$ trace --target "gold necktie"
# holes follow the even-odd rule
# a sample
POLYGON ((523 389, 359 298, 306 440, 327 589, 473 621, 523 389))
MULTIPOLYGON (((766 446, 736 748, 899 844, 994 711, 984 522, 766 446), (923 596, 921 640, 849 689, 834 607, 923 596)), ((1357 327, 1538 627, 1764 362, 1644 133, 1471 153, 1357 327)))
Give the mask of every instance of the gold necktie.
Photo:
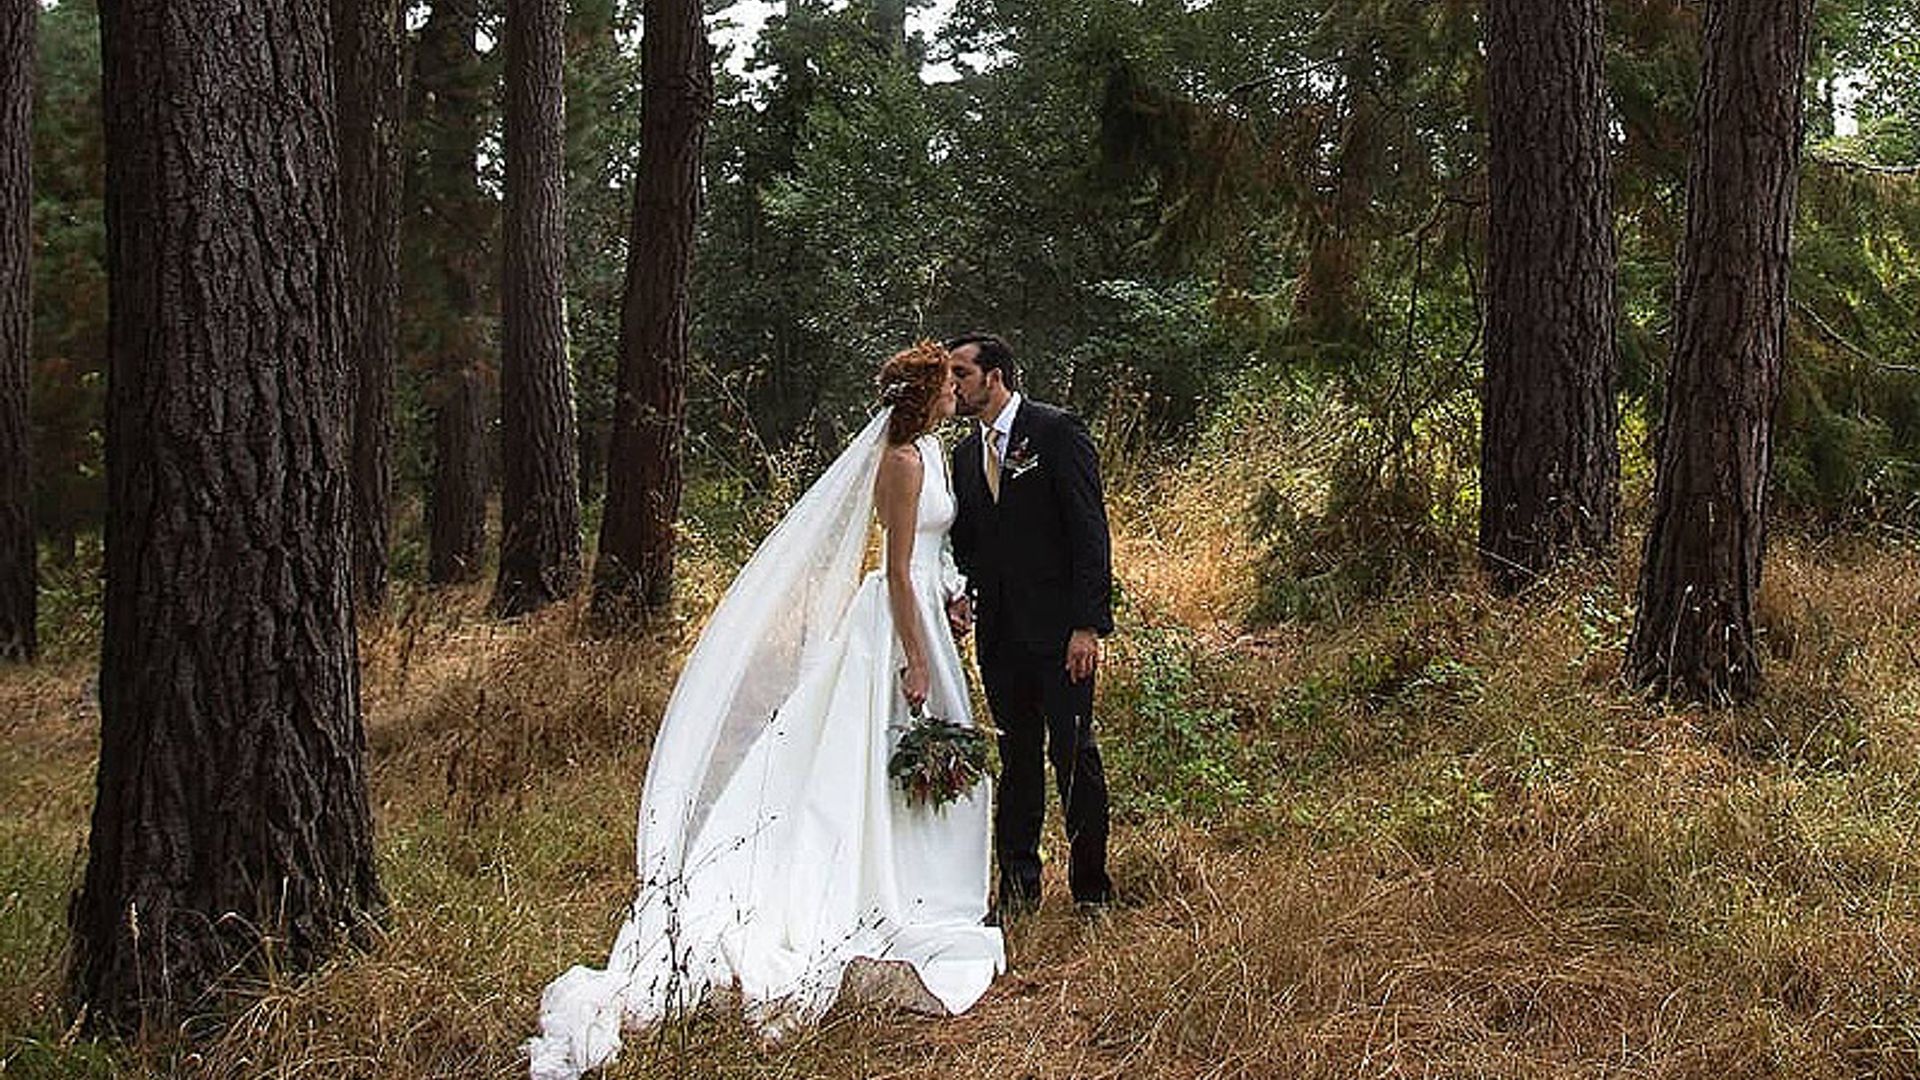
POLYGON ((997 503, 1000 493, 1001 466, 997 450, 1000 434, 997 429, 989 428, 983 443, 985 459, 985 472, 988 488, 993 500, 997 503))

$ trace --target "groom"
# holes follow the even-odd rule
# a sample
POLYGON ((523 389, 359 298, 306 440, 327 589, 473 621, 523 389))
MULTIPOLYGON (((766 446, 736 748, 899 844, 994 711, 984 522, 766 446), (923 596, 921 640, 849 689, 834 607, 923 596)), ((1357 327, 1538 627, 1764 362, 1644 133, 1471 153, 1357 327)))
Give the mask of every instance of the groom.
POLYGON ((951 472, 959 510, 951 532, 955 558, 974 596, 957 598, 948 607, 957 631, 978 619, 978 658, 1003 760, 995 808, 995 844, 1000 872, 999 911, 1004 919, 1036 907, 1041 888, 1040 841, 1046 806, 1044 764, 1050 760, 1061 796, 1070 848, 1069 881, 1074 900, 1090 913, 1112 902, 1113 887, 1106 868, 1109 794, 1093 729, 1094 678, 1100 655, 1099 637, 1112 632, 1110 542, 1095 450, 1084 425, 1067 411, 1022 397, 1010 346, 992 334, 970 334, 947 341, 957 385, 959 415, 976 419, 975 430, 954 448, 951 472))

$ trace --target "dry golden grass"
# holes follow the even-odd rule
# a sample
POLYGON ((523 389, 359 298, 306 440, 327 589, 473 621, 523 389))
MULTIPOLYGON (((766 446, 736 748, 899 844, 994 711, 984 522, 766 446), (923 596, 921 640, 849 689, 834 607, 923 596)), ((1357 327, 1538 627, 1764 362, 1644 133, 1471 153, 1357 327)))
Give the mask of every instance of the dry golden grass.
MULTIPOLYGON (((1113 863, 1127 903, 1096 924, 1075 916, 1054 880, 1047 907, 1009 932, 1011 970, 968 1016, 942 1022, 851 1008, 785 1045, 765 1047, 719 1011, 636 1038, 609 1075, 759 1077, 1920 1076, 1920 656, 1920 556, 1902 549, 1776 541, 1761 607, 1770 659, 1766 697, 1747 709, 1707 712, 1649 706, 1615 682, 1632 590, 1631 565, 1573 566, 1514 601, 1491 597, 1467 574, 1332 621, 1246 634, 1245 477, 1207 462, 1155 476, 1116 501, 1117 548, 1129 611, 1103 679, 1103 726, 1120 805, 1113 863)), ((393 905, 382 940, 304 980, 275 979, 237 994, 234 1014, 199 1040, 116 1048, 75 1038, 58 1003, 64 893, 78 877, 96 720, 81 666, 0 674, 0 795, 8 810, 0 831, 0 1075, 517 1076, 542 984, 570 964, 602 959, 631 885, 632 820, 649 737, 689 638, 684 624, 624 642, 583 635, 575 607, 503 626, 484 619, 480 592, 409 593, 363 640, 365 701, 382 871, 393 905)), ((691 567, 689 611, 711 604, 726 567, 705 554, 691 567)))

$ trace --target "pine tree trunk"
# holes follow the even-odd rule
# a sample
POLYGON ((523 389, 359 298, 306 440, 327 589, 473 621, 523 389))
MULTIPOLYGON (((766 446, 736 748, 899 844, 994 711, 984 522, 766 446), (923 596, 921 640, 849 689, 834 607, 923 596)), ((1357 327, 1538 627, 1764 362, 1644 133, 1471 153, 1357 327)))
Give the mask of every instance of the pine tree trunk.
POLYGON ((388 552, 391 518, 393 403, 399 303, 400 113, 404 103, 401 79, 401 6, 398 0, 333 0, 340 155, 340 193, 347 252, 350 313, 346 336, 346 358, 353 380, 352 441, 354 592, 362 611, 384 608, 388 589, 388 552))
POLYGON ((177 5, 102 3, 109 291, 108 499, 99 765, 87 873, 72 907, 73 989, 94 1025, 126 1032, 163 1029, 208 1004, 207 993, 274 971, 309 969, 379 909, 358 700, 350 564, 344 250, 338 217, 329 20, 324 0, 205 0, 177 5))
POLYGON ((701 5, 693 0, 647 0, 643 49, 642 145, 623 306, 615 418, 608 459, 608 491, 595 572, 593 605, 597 616, 616 622, 637 621, 671 603, 676 523, 680 505, 688 356, 689 284, 699 206, 702 149, 713 96, 711 47, 705 36, 701 5))
POLYGON ((428 531, 428 578, 435 585, 475 581, 483 569, 486 515, 485 425, 487 406, 483 376, 464 350, 442 355, 442 367, 435 373, 431 404, 434 452, 431 486, 427 503, 428 531))
POLYGON ((1628 680, 1669 697, 1737 702, 1752 697, 1760 671, 1751 616, 1764 558, 1773 415, 1779 395, 1788 299, 1789 248, 1801 135, 1801 87, 1809 34, 1811 0, 1761 4, 1713 0, 1706 7, 1702 70, 1687 191, 1688 210, 1675 315, 1676 338, 1667 378, 1653 521, 1645 548, 1636 618, 1625 663, 1628 680))
POLYGON ((428 396, 433 428, 433 468, 427 503, 429 580, 436 583, 471 582, 483 571, 488 481, 486 462, 487 375, 484 369, 480 308, 487 255, 484 241, 490 209, 478 186, 477 163, 487 88, 474 43, 479 24, 479 7, 475 0, 437 0, 421 33, 415 91, 420 126, 426 132, 423 175, 414 196, 415 215, 429 251, 434 285, 422 299, 420 314, 438 324, 428 396))
POLYGON ((503 465, 501 558, 494 605, 505 616, 533 611, 574 593, 581 574, 580 521, 574 406, 564 320, 564 7, 560 0, 508 0, 506 34, 506 195, 502 381, 503 465))
POLYGON ((0 662, 32 660, 37 650, 37 557, 32 515, 31 425, 29 412, 31 303, 32 106, 37 2, 21 0, 0 12, 0 662))
POLYGON ((578 497, 583 504, 591 502, 600 488, 604 471, 602 459, 604 452, 604 442, 596 437, 591 424, 581 423, 578 427, 576 439, 577 447, 577 460, 579 472, 578 497))
POLYGON ((1496 589, 1512 592, 1552 567, 1562 553, 1578 547, 1601 553, 1613 546, 1619 474, 1614 391, 1614 240, 1606 127, 1603 2, 1597 0, 1539 3, 1532 0, 1486 0, 1489 136, 1488 295, 1482 425, 1480 548, 1482 563, 1496 589))

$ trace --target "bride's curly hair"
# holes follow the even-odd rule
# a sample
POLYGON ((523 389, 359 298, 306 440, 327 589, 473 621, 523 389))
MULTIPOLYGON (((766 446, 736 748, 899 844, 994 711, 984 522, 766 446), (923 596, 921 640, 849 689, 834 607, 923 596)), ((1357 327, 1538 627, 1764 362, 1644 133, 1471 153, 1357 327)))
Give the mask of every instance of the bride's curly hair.
POLYGON ((895 354, 883 364, 877 377, 880 403, 892 407, 887 434, 888 443, 898 445, 908 443, 930 430, 933 420, 933 410, 936 399, 946 388, 950 363, 948 351, 936 341, 922 340, 911 347, 895 354))

